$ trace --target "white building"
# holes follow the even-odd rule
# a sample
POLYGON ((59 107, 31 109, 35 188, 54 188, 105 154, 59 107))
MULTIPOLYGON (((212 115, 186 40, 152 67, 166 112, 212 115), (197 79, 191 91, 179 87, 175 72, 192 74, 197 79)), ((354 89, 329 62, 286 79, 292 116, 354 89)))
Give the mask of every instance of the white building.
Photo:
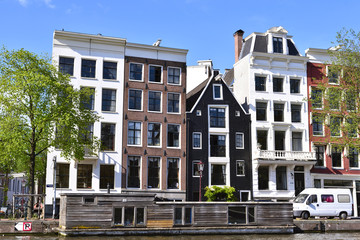
POLYGON ((187 66, 187 70, 186 77, 187 78, 186 91, 188 93, 204 81, 210 77, 213 69, 213 65, 212 60, 200 60, 196 62, 199 64, 197 65, 191 66, 187 66))
POLYGON ((251 131, 253 174, 253 198, 258 199, 265 199, 288 200, 304 188, 312 186, 310 170, 315 163, 315 155, 309 151, 308 114, 307 102, 303 100, 307 97, 307 67, 308 58, 300 55, 291 37, 283 27, 274 27, 263 33, 252 33, 243 40, 243 31, 239 30, 234 34, 235 40, 234 93, 240 103, 250 111, 252 124, 251 131))

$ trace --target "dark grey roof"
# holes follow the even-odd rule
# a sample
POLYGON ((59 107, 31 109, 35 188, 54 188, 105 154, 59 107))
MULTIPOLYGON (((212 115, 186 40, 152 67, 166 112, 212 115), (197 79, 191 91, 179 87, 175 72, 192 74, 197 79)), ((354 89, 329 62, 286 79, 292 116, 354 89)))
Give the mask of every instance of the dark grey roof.
POLYGON ((231 69, 226 72, 224 78, 223 76, 224 82, 225 82, 227 86, 231 86, 233 84, 234 78, 234 68, 231 69))
POLYGON ((210 77, 208 78, 202 82, 196 87, 188 93, 186 95, 186 111, 190 111, 194 105, 201 94, 203 90, 207 84, 210 79, 210 77))
POLYGON ((292 40, 288 39, 287 38, 287 42, 289 53, 289 55, 300 56, 300 55, 294 44, 292 40))
POLYGON ((267 53, 268 37, 269 36, 263 36, 257 35, 255 39, 254 53, 255 52, 260 52, 267 53))
POLYGON ((244 42, 243 48, 241 53, 241 57, 239 58, 242 58, 249 54, 250 52, 252 41, 253 38, 252 37, 250 38, 244 42))

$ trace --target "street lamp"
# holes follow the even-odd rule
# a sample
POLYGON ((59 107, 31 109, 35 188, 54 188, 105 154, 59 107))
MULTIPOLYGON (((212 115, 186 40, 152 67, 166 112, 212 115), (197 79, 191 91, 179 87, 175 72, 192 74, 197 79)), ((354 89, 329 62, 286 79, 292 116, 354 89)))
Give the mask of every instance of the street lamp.
POLYGON ((201 160, 198 164, 199 176, 200 177, 199 182, 199 202, 201 202, 201 198, 202 196, 201 191, 201 187, 202 173, 204 168, 204 164, 201 160))
POLYGON ((54 193, 53 198, 53 211, 52 218, 55 219, 55 214, 56 198, 56 162, 57 158, 55 155, 53 158, 54 169, 53 172, 54 170, 53 179, 53 185, 54 191, 53 195, 54 193))

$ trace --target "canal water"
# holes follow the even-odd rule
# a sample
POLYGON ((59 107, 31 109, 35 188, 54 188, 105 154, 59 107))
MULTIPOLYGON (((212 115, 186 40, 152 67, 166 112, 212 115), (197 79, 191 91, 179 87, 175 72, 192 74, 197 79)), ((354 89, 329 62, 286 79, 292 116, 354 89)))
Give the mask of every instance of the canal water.
POLYGON ((175 236, 129 236, 125 237, 109 236, 98 236, 94 237, 90 236, 82 237, 68 237, 46 236, 4 236, 0 235, 0 240, 250 240, 248 239, 255 240, 259 239, 262 240, 334 240, 332 239, 341 240, 353 240, 360 239, 360 232, 348 232, 344 233, 315 233, 280 235, 276 234, 268 235, 270 234, 256 235, 211 235, 191 236, 187 235, 175 236))

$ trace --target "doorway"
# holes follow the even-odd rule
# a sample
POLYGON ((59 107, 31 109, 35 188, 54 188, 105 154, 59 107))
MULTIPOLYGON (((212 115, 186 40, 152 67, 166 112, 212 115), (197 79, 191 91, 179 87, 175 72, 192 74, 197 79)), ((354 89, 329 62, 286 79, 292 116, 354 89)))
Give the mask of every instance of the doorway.
POLYGON ((302 191, 305 189, 305 185, 304 170, 304 166, 296 166, 294 170, 295 178, 295 196, 296 196, 302 191))

